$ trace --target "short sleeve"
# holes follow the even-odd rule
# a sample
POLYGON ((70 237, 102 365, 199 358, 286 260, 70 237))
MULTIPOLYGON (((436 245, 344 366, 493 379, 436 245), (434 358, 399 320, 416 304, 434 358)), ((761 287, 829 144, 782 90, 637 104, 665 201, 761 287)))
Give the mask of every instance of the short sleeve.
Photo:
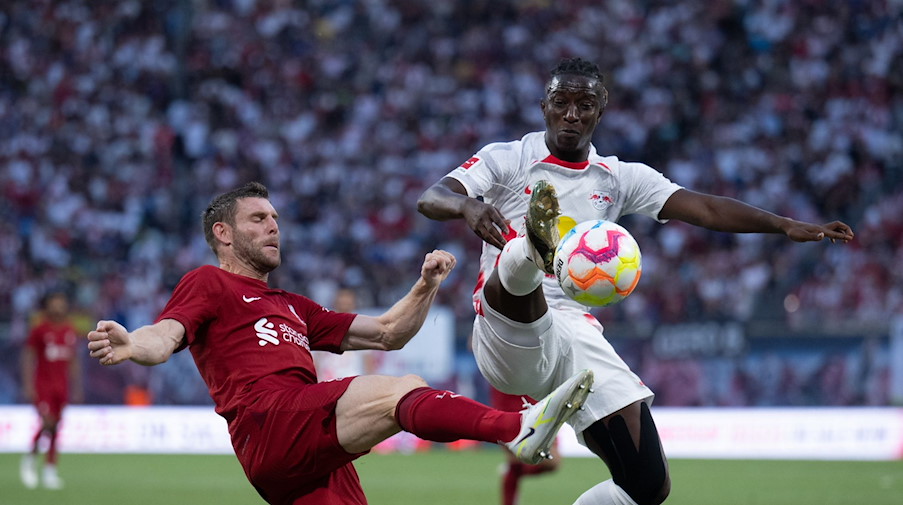
POLYGON ((505 144, 489 144, 459 166, 446 175, 457 180, 467 189, 467 196, 474 198, 485 195, 497 185, 505 185, 506 178, 502 168, 506 164, 500 162, 499 155, 504 151, 511 151, 510 147, 504 148, 505 144))
POLYGON ((642 163, 630 162, 620 162, 621 185, 625 204, 621 215, 636 214, 645 215, 663 223, 668 221, 657 218, 659 213, 670 196, 683 187, 671 181, 661 173, 649 166, 642 163))
POLYGON ((170 299, 156 320, 158 322, 165 319, 173 319, 181 323, 186 331, 186 337, 177 350, 182 350, 187 344, 192 344, 197 336, 198 329, 202 327, 215 318, 218 305, 216 301, 216 293, 222 292, 222 287, 216 276, 211 274, 205 266, 185 274, 174 290, 170 299))
POLYGON ((42 345, 42 341, 39 337, 39 333, 38 329, 40 325, 33 325, 26 337, 25 344, 26 346, 35 350, 39 350, 42 345))
POLYGON ((307 298, 299 295, 293 295, 293 305, 297 305, 296 309, 307 324, 309 344, 312 350, 320 350, 335 353, 341 353, 341 345, 356 314, 336 312, 327 309, 307 298))

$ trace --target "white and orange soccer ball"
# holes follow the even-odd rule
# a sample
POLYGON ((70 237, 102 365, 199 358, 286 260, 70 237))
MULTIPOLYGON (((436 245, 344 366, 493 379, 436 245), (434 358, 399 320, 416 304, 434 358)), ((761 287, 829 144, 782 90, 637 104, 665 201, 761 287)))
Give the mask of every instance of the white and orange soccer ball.
POLYGON ((575 226, 562 237, 556 250, 554 269, 557 279, 563 290, 569 297, 586 306, 602 307, 619 302, 633 292, 641 276, 641 251, 634 238, 626 229, 615 223, 605 220, 593 220, 580 223, 575 226))

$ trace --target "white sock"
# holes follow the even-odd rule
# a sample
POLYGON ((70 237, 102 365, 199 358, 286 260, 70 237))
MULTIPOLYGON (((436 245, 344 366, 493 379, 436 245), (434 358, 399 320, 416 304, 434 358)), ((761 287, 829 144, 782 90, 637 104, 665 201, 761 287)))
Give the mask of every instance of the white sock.
POLYGON ((497 269, 501 283, 505 290, 516 296, 523 296, 529 294, 541 285, 545 272, 539 269, 532 258, 533 248, 526 237, 518 237, 509 241, 505 246, 500 256, 497 269))
POLYGON ((621 488, 611 480, 606 480, 583 493, 572 505, 637 505, 635 501, 621 488))

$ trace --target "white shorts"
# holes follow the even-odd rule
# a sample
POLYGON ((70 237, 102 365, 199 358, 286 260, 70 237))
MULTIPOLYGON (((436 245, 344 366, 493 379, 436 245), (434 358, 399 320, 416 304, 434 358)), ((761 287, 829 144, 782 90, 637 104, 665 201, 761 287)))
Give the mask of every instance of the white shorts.
POLYGON ((539 400, 580 370, 591 369, 594 373, 594 393, 588 397, 584 410, 577 412, 569 421, 583 443, 582 432, 595 422, 637 401, 644 400, 651 402, 654 394, 625 363, 602 334, 602 325, 591 315, 577 309, 566 308, 550 309, 539 319, 531 323, 520 323, 507 318, 491 308, 483 298, 482 303, 483 315, 476 315, 473 332, 473 352, 481 373, 496 388, 505 393, 527 395, 539 400), (533 347, 523 347, 510 342, 534 342, 538 339, 540 345, 533 347))

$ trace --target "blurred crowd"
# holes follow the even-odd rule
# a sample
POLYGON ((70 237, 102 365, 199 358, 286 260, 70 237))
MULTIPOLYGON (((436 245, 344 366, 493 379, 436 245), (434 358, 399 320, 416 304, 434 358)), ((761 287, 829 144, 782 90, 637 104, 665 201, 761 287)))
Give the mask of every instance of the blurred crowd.
POLYGON ((201 234, 200 214, 213 195, 253 179, 267 185, 280 216, 284 262, 272 282, 328 305, 341 286, 356 289, 362 306, 386 306, 408 289, 424 252, 440 246, 457 254, 460 264, 437 300, 459 314, 462 348, 472 315, 470 296, 476 279, 479 241, 462 222, 436 223, 415 213, 418 194, 488 142, 514 139, 544 126, 538 105, 549 70, 563 56, 581 56, 600 64, 611 96, 594 142, 600 152, 647 163, 689 188, 734 197, 785 215, 816 222, 846 221, 858 235, 850 245, 795 244, 780 236, 718 234, 676 224, 661 226, 645 218, 624 221, 644 250, 644 273, 638 291, 622 304, 599 312, 602 322, 775 319, 797 329, 882 324, 903 309, 903 85, 903 1, 727 0, 706 1, 476 0, 453 2, 406 0, 174 0, 109 2, 31 0, 8 2, 0 14, 0 274, 0 341, 19 342, 43 292, 62 285, 71 288, 75 304, 94 318, 115 318, 130 327, 151 323, 183 272, 214 260, 201 234))

